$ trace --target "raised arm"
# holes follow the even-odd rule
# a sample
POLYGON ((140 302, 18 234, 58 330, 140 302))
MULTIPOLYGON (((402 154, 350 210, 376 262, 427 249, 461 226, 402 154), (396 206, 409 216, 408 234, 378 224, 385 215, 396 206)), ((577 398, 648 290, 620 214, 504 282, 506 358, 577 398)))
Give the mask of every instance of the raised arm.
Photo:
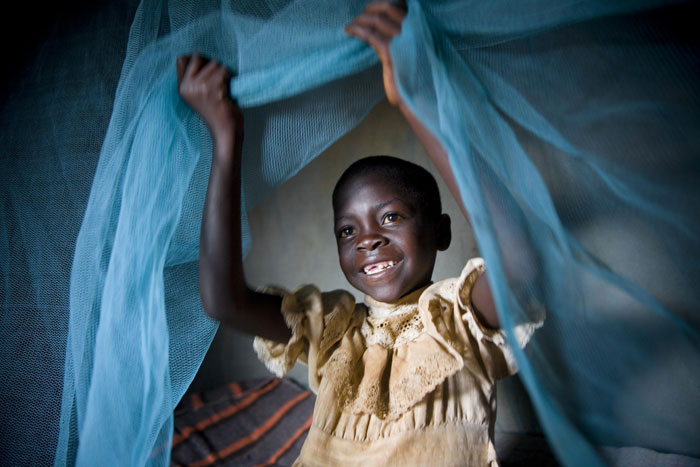
MULTIPOLYGON (((386 1, 380 1, 368 5, 363 13, 357 17, 353 21, 345 30, 347 34, 358 38, 366 42, 374 48, 382 63, 384 85, 388 101, 400 110, 418 138, 447 185, 450 191, 460 207, 465 218, 469 218, 465 208, 445 151, 437 139, 410 110, 401 98, 395 83, 393 67, 389 50, 389 45, 394 36, 399 35, 405 14, 405 7, 386 1)), ((471 298, 474 307, 482 323, 491 328, 498 328, 500 324, 488 281, 485 275, 481 275, 474 285, 471 298)))
POLYGON ((212 164, 205 202, 200 237, 199 262, 199 287, 203 307, 209 316, 241 331, 280 342, 287 342, 291 334, 280 313, 281 297, 257 292, 250 289, 245 283, 241 246, 241 165, 243 134, 243 118, 240 110, 229 94, 228 85, 232 75, 228 69, 217 62, 194 55, 178 58, 177 63, 178 91, 187 104, 201 117, 212 135, 213 145, 212 164))

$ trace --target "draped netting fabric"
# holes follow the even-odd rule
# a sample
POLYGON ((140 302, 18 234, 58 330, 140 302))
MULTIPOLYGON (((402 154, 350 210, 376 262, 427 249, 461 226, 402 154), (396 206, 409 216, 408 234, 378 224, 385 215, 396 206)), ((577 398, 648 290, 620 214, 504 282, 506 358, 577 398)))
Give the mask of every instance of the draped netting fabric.
MULTIPOLYGON (((143 0, 135 11, 125 51, 119 45, 120 35, 95 23, 73 39, 76 52, 101 50, 118 58, 122 70, 112 104, 109 85, 89 80, 93 64, 114 63, 105 57, 45 48, 37 59, 44 73, 62 78, 60 89, 34 75, 36 94, 53 97, 10 101, 2 110, 0 196, 0 293, 3 323, 1 440, 3 456, 10 462, 94 465, 168 465, 173 409, 196 373, 217 327, 202 312, 196 285, 198 236, 212 147, 206 128, 177 96, 174 63, 179 54, 198 52, 217 59, 236 72, 230 90, 244 110, 246 129, 243 168, 244 207, 248 209, 360 121, 384 93, 376 55, 368 46, 343 34, 343 27, 363 9, 365 1, 274 1, 188 2, 143 0), (105 136, 99 119, 112 110, 105 136)), ((390 45, 398 86, 409 107, 434 133, 446 149, 485 260, 504 329, 512 342, 516 323, 547 317, 527 349, 516 351, 521 375, 557 457, 566 465, 601 465, 597 445, 642 447, 700 457, 700 342, 699 338, 700 192, 700 63, 693 4, 660 2, 494 1, 410 2, 401 35, 390 45)), ((108 10, 114 18, 132 11, 117 5, 108 10)))

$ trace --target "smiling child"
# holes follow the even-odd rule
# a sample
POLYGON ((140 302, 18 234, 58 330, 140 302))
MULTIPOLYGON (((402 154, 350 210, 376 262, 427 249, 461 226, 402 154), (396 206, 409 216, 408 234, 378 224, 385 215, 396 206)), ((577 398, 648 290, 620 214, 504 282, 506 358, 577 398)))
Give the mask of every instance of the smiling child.
POLYGON ((375 299, 386 302, 393 302, 413 291, 430 283, 437 251, 446 250, 450 243, 450 218, 442 213, 438 187, 432 176, 423 168, 403 160, 385 156, 375 156, 358 161, 347 169, 336 185, 333 195, 334 219, 340 265, 347 279, 352 286, 375 299))
MULTIPOLYGON (((493 440, 496 401, 495 380, 515 372, 515 362, 500 330, 482 259, 469 260, 460 277, 431 283, 437 252, 450 246, 450 218, 442 212, 437 184, 428 171, 414 164, 384 155, 358 160, 343 173, 333 192, 334 225, 341 269, 352 286, 365 293, 365 303, 357 303, 348 291, 321 292, 312 285, 290 292, 279 290, 254 291, 246 285, 241 257, 240 196, 243 121, 241 112, 228 95, 229 71, 218 63, 194 56, 179 58, 177 66, 180 95, 205 121, 213 137, 214 150, 200 238, 200 293, 206 313, 225 324, 254 335, 256 351, 271 371, 281 376, 299 360, 308 364, 310 388, 317 394, 312 427, 295 465, 495 465, 497 461, 493 440)), ((389 100, 403 112, 453 192, 457 190, 443 149, 426 129, 402 103, 394 84, 388 48, 391 38, 399 32, 404 10, 388 2, 373 3, 345 31, 370 43, 377 50, 384 67, 384 82, 389 100)), ((515 332, 523 346, 536 326, 524 325, 515 332)))

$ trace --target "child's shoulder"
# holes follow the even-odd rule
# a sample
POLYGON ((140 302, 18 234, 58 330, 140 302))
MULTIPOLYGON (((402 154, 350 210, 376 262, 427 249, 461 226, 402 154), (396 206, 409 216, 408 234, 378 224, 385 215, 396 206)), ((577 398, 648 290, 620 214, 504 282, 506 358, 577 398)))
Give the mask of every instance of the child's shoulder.
POLYGON ((459 275, 442 279, 431 284, 422 294, 421 300, 429 299, 432 297, 440 297, 445 300, 451 301, 459 301, 466 304, 477 278, 485 272, 485 264, 482 258, 476 257, 468 260, 466 264, 459 275))

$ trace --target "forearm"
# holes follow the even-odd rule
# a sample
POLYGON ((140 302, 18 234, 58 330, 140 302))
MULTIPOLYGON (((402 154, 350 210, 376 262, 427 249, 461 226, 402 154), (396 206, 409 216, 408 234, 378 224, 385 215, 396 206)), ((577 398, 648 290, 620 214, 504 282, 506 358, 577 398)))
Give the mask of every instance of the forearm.
MULTIPOLYGON (((454 175, 445 150, 437 139, 428 129, 410 110, 402 99, 396 86, 392 61, 389 46, 394 37, 399 34, 406 12, 405 2, 395 3, 384 1, 369 4, 361 15, 355 18, 352 23, 345 28, 346 33, 366 42, 375 49, 382 64, 382 75, 387 98, 391 104, 397 106, 406 119, 441 175, 444 180, 466 219, 469 219, 454 175)), ((498 321, 487 278, 483 275, 478 278, 473 291, 473 304, 482 321, 489 327, 498 327, 498 321)))
POLYGON ((200 294, 205 311, 213 318, 227 325, 252 335, 257 335, 280 342, 287 342, 291 334, 283 321, 280 311, 282 298, 253 291, 247 285, 245 281, 241 243, 241 167, 242 136, 232 131, 221 137, 214 137, 214 149, 209 184, 205 201, 200 240, 199 278, 200 294))
POLYGON ((197 55, 179 57, 176 62, 178 92, 183 99, 199 116, 207 126, 212 136, 213 144, 212 164, 203 213, 200 236, 199 281, 200 295, 204 309, 213 318, 247 333, 282 342, 287 341, 291 335, 280 312, 282 298, 253 291, 246 286, 243 269, 241 243, 241 164, 243 133, 243 114, 228 92, 232 75, 224 65, 197 55))
MULTIPOLYGON (((428 129, 408 108, 405 104, 401 103, 398 106, 444 180, 466 219, 469 217, 464 205, 453 173, 446 152, 435 136, 428 129)), ((487 276, 483 273, 477 280, 472 290, 471 302, 481 322, 488 327, 497 329, 500 325, 487 276)))
POLYGON ((199 275, 200 293, 205 311, 217 320, 225 320, 227 314, 233 311, 231 301, 241 302, 245 299, 246 289, 242 265, 240 213, 241 159, 242 138, 231 136, 222 138, 214 138, 214 149, 210 175, 204 207, 200 236, 199 261, 199 275))
POLYGON ((401 102, 398 107, 418 138, 426 152, 438 170, 460 208, 465 218, 469 218, 468 214, 464 206, 455 177, 450 166, 447 154, 441 144, 428 128, 415 116, 405 104, 401 102))

